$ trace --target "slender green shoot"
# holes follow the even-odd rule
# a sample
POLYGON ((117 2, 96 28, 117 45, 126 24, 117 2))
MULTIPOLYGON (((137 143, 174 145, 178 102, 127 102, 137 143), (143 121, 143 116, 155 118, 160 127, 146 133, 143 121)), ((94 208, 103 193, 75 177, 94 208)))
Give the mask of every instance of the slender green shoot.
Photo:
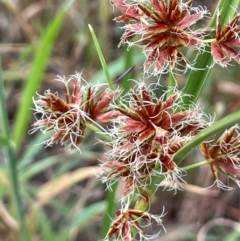
MULTIPOLYGON (((125 68, 124 72, 125 71, 130 68, 134 65, 134 48, 132 48, 126 51, 125 52, 125 63, 124 68, 125 68)), ((129 91, 131 87, 131 83, 130 79, 133 79, 134 75, 134 72, 132 71, 120 82, 123 89, 123 95, 129 91)))
MULTIPOLYGON (((10 183, 14 201, 15 203, 18 219, 20 226, 21 239, 22 241, 26 241, 30 240, 28 232, 25 221, 25 217, 24 214, 22 201, 20 193, 20 190, 18 174, 16 166, 16 159, 12 145, 7 145, 3 147, 3 148, 5 160, 8 168, 9 176, 10 183)), ((6 101, 4 91, 4 86, 2 76, 2 70, 1 59, 0 61, 0 127, 1 131, 6 139, 10 142, 11 142, 11 137, 9 124, 7 110, 6 105, 6 101)))
POLYGON ((105 60, 100 46, 96 36, 92 27, 90 24, 88 24, 90 32, 92 36, 98 55, 99 58, 103 69, 110 89, 113 90, 114 88, 113 82, 111 77, 105 60))
MULTIPOLYGON (((107 192, 107 206, 106 213, 103 220, 103 224, 100 235, 101 238, 104 238, 106 235, 111 223, 111 218, 109 217, 112 217, 115 211, 115 203, 114 201, 115 195, 117 188, 117 181, 116 183, 112 185, 111 189, 112 190, 107 192)), ((99 58, 104 72, 108 82, 110 89, 112 89, 113 91, 114 87, 113 82, 109 72, 108 69, 106 62, 102 53, 102 51, 97 39, 97 38, 91 25, 89 25, 89 29, 93 39, 99 58)))

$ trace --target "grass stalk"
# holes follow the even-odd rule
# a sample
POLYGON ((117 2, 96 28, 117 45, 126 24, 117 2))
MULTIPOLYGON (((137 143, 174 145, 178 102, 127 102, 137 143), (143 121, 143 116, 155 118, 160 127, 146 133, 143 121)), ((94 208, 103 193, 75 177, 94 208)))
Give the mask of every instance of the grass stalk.
MULTIPOLYGON (((20 226, 21 241, 26 241, 30 240, 25 220, 22 201, 20 193, 20 188, 18 174, 16 166, 16 159, 13 147, 12 145, 7 145, 3 147, 3 150, 7 166, 8 167, 9 177, 12 193, 15 204, 18 217, 18 219, 20 226)), ((0 60, 0 125, 1 131, 6 139, 10 142, 11 138, 9 124, 5 98, 4 91, 4 87, 2 75, 1 58, 0 60)))
MULTIPOLYGON (((100 234, 100 238, 104 238, 106 235, 108 231, 111 224, 111 218, 114 214, 115 210, 115 202, 114 200, 118 184, 117 182, 111 186, 111 190, 107 191, 107 206, 105 215, 103 221, 103 225, 100 234)), ((88 25, 89 27, 90 32, 94 42, 102 67, 110 89, 114 91, 114 87, 113 82, 111 77, 104 57, 99 43, 97 38, 91 25, 88 25)))

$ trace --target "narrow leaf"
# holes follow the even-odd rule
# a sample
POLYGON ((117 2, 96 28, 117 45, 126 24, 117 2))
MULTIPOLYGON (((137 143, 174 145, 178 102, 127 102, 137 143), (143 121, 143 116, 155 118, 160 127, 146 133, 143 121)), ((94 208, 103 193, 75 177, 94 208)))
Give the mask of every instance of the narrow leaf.
POLYGON ((94 42, 98 55, 103 69, 107 80, 109 85, 109 88, 113 90, 114 89, 113 82, 111 77, 105 60, 100 46, 98 42, 97 38, 91 25, 89 24, 88 26, 94 42))

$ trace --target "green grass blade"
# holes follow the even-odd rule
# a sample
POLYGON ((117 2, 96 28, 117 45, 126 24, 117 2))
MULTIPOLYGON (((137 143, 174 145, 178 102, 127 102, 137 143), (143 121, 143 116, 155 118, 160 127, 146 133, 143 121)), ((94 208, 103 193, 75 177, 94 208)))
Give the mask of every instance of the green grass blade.
POLYGON ((215 134, 219 131, 223 130, 239 122, 240 122, 240 111, 238 111, 225 117, 220 120, 209 127, 202 131, 197 135, 188 143, 175 154, 173 160, 174 158, 175 163, 179 164, 190 152, 202 142, 215 134))
POLYGON ((41 209, 39 209, 37 215, 37 217, 40 227, 41 236, 42 240, 50 240, 54 241, 58 239, 57 238, 52 229, 51 224, 51 223, 45 214, 41 209))
MULTIPOLYGON (((125 50, 125 57, 124 55, 125 61, 124 68, 125 68, 123 72, 130 68, 134 65, 134 48, 132 48, 128 50, 125 50)), ((131 81, 128 80, 133 79, 134 75, 133 69, 128 75, 121 80, 120 81, 121 85, 123 89, 123 95, 129 91, 131 87, 131 81)))
MULTIPOLYGON (((16 159, 14 154, 14 150, 11 145, 7 145, 9 146, 4 146, 3 151, 5 159, 8 169, 10 182, 14 200, 18 216, 19 224, 20 222, 20 227, 21 237, 18 238, 23 241, 27 241, 29 240, 29 236, 25 221, 25 218, 23 210, 23 206, 21 197, 17 170, 16 169, 16 159)), ((9 140, 11 140, 9 123, 8 120, 8 116, 7 112, 5 96, 4 87, 2 76, 2 68, 1 59, 0 62, 0 127, 1 131, 5 137, 9 140)))
POLYGON ((101 229, 100 238, 104 238, 106 235, 108 231, 112 221, 113 216, 115 212, 115 203, 116 205, 115 197, 118 184, 117 182, 111 186, 111 190, 108 190, 107 195, 107 207, 106 211, 107 211, 103 219, 103 224, 101 229))
POLYGON ((9 139, 3 136, 0 136, 0 146, 7 146, 11 144, 9 143, 11 143, 9 139))
POLYGON ((8 117, 6 103, 4 88, 4 85, 2 75, 2 67, 1 58, 0 61, 0 129, 2 133, 2 138, 4 143, 4 139, 10 139, 11 136, 10 131, 8 117))
POLYGON ((91 25, 89 23, 89 29, 93 39, 94 43, 95 46, 101 63, 103 69, 109 86, 109 88, 113 90, 114 89, 113 82, 111 77, 105 60, 100 46, 98 42, 97 38, 91 25))
MULTIPOLYGON (((115 78, 123 73, 126 69, 126 56, 122 56, 108 64, 108 69, 112 78, 115 78)), ((104 70, 100 70, 91 78, 90 82, 92 83, 101 82, 105 82, 105 75, 103 71, 104 70)), ((145 56, 138 52, 134 54, 132 62, 133 63, 136 65, 144 61, 145 56)))
MULTIPOLYGON (((116 183, 112 186, 112 190, 107 192, 107 211, 105 215, 103 220, 103 224, 101 232, 101 238, 105 237, 106 234, 109 228, 111 223, 111 219, 110 217, 114 214, 115 210, 115 204, 114 200, 117 187, 117 183, 116 183)), ((114 87, 113 82, 111 77, 106 63, 104 58, 99 44, 96 36, 90 24, 89 27, 95 46, 101 63, 101 64, 106 77, 110 88, 114 90, 114 87)), ((124 65, 125 69, 127 67, 131 67, 132 64, 132 52, 130 52, 126 55, 128 56, 128 54, 131 58, 130 60, 125 57, 124 65)), ((130 89, 130 83, 127 83, 127 81, 123 81, 126 89, 130 89)))
MULTIPOLYGON (((102 229, 101 230, 100 237, 103 238, 105 237, 108 231, 111 224, 111 219, 113 216, 115 212, 115 196, 118 184, 116 183, 115 183, 111 186, 111 190, 108 191, 107 196, 107 208, 103 221, 102 229)), ((124 71, 128 69, 133 66, 134 57, 133 59, 134 53, 132 48, 130 51, 126 51, 124 58, 125 60, 124 66, 125 70, 124 71)), ((133 78, 133 74, 134 73, 130 72, 130 76, 128 75, 122 80, 120 80, 121 85, 123 89, 123 94, 128 92, 130 90, 131 86, 131 81, 129 81, 129 78, 133 78)))
MULTIPOLYGON (((207 47, 205 52, 197 58, 196 65, 195 67, 200 70, 195 71, 191 71, 191 73, 190 73, 183 91, 184 91, 184 93, 191 95, 189 96, 184 97, 184 101, 187 105, 188 104, 192 102, 196 102, 200 94, 209 74, 211 70, 212 69, 208 67, 212 65, 213 59, 209 47, 207 47), (205 69, 203 70, 200 69, 205 69)), ((240 0, 230 0, 228 1, 224 0, 220 0, 218 4, 217 9, 221 10, 221 21, 224 25, 226 23, 236 14, 236 10, 240 0)), ((217 11, 215 11, 215 13, 213 17, 209 26, 214 28, 216 24, 217 11)))
POLYGON ((106 201, 99 201, 99 202, 89 205, 82 210, 72 221, 69 228, 73 228, 77 226, 81 226, 85 224, 95 215, 101 211, 103 211, 105 209, 106 205, 106 201))
POLYGON ((48 62, 50 54, 59 31, 64 18, 66 14, 69 7, 74 0, 67 0, 62 6, 60 10, 53 20, 46 29, 45 33, 42 37, 39 47, 30 70, 29 76, 24 87, 21 99, 21 103, 18 109, 15 124, 14 130, 13 134, 15 143, 18 149, 25 135, 30 117, 32 113, 30 109, 32 106, 32 97, 40 87, 45 68, 48 62))
POLYGON ((169 72, 168 79, 168 88, 167 97, 169 97, 172 93, 175 86, 176 88, 176 81, 174 76, 174 72, 169 72))
POLYGON ((236 241, 240 240, 240 232, 238 228, 239 228, 239 224, 237 223, 236 227, 237 226, 235 230, 234 230, 224 237, 223 241, 236 241))

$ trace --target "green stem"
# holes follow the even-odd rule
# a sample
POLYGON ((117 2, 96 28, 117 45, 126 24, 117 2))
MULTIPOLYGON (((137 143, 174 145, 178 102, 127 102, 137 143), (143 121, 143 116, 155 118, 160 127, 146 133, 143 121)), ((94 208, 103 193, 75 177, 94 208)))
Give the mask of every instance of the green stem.
MULTIPOLYGON (((132 67, 133 65, 134 48, 132 48, 127 51, 125 51, 125 56, 124 71, 132 67)), ((121 81, 122 83, 121 85, 123 89, 123 95, 129 91, 131 87, 131 81, 129 81, 129 79, 133 79, 134 75, 134 72, 132 71, 121 81)))
MULTIPOLYGON (((103 223, 101 231, 100 236, 101 239, 105 237, 110 227, 111 223, 111 219, 114 215, 115 209, 115 202, 114 200, 117 188, 117 182, 111 186, 111 190, 107 192, 107 210, 105 215, 103 219, 103 223)), ((107 134, 103 133, 101 129, 100 129, 96 126, 91 124, 87 124, 88 128, 89 128, 95 132, 98 132, 106 141, 110 142, 111 140, 111 139, 107 134)))
POLYGON ((115 210, 115 197, 118 184, 117 182, 111 185, 111 190, 107 192, 107 211, 105 215, 103 220, 102 227, 101 231, 100 236, 101 239, 105 238, 105 237, 107 234, 111 224, 113 216, 114 216, 115 210))
MULTIPOLYGON (((150 185, 146 188, 145 189, 145 193, 148 193, 149 202, 150 202, 156 191, 158 186, 163 180, 164 179, 163 175, 158 176, 154 175, 156 176, 151 177, 151 181, 150 185)), ((149 207, 150 203, 148 203, 148 205, 147 206, 145 202, 136 202, 136 204, 134 208, 137 210, 146 211, 149 207)), ((158 162, 155 167, 155 170, 159 170, 160 166, 160 165, 158 162)), ((140 198, 141 200, 141 197, 140 198)))
POLYGON ((7 146, 11 145, 14 146, 14 143, 10 140, 7 138, 3 136, 0 136, 0 146, 3 145, 3 146, 7 146))
MULTIPOLYGON (((114 216, 115 208, 115 201, 114 201, 117 188, 117 182, 111 186, 111 191, 110 189, 107 193, 107 208, 106 213, 103 219, 103 223, 100 235, 100 238, 103 239, 106 235, 110 227, 112 218, 114 216)), ((87 126, 92 130, 95 132, 98 132, 106 141, 111 142, 111 138, 107 134, 103 133, 101 129, 100 129, 96 126, 92 124, 88 124, 87 126)))
POLYGON ((179 165, 184 158, 196 147, 202 142, 206 140, 218 132, 227 128, 235 124, 240 122, 240 111, 235 112, 223 118, 209 127, 205 129, 198 134, 189 142, 182 148, 177 152, 174 154, 173 159, 176 164, 179 165))
POLYGON ((95 125, 89 123, 88 122, 87 127, 92 130, 96 133, 97 133, 103 137, 106 141, 111 142, 112 140, 107 133, 104 133, 102 129, 101 129, 95 125))
MULTIPOLYGON (((25 223, 25 219, 24 215, 22 202, 20 193, 20 189, 18 177, 18 174, 16 166, 16 158, 14 152, 13 146, 12 145, 8 145, 3 147, 3 149, 5 156, 6 163, 8 167, 9 175, 10 182, 14 200, 20 225, 21 240, 26 241, 30 240, 27 228, 25 223)), ((2 76, 1 58, 0 61, 0 120, 1 130, 6 139, 8 139, 11 144, 11 141, 10 130, 9 126, 7 110, 5 103, 6 103, 4 92, 4 86, 2 76)))
POLYGON ((214 160, 215 159, 210 159, 208 160, 207 160, 196 163, 183 167, 181 167, 182 170, 187 171, 192 169, 197 168, 203 165, 212 163, 214 160))
MULTIPOLYGON (((106 215, 105 213, 102 229, 100 234, 102 239, 103 238, 106 236, 106 235, 108 231, 111 224, 111 218, 114 214, 115 208, 115 200, 114 202, 115 195, 117 188, 117 182, 111 186, 111 190, 107 192, 107 206, 106 215)), ((114 90, 114 85, 111 77, 105 60, 100 46, 97 38, 91 25, 88 25, 89 27, 90 32, 92 36, 100 61, 107 80, 108 82, 109 88, 112 90, 114 90)))
POLYGON ((173 92, 173 90, 176 85, 176 81, 174 75, 174 70, 171 72, 169 72, 168 81, 168 88, 167 97, 169 97, 173 92))

